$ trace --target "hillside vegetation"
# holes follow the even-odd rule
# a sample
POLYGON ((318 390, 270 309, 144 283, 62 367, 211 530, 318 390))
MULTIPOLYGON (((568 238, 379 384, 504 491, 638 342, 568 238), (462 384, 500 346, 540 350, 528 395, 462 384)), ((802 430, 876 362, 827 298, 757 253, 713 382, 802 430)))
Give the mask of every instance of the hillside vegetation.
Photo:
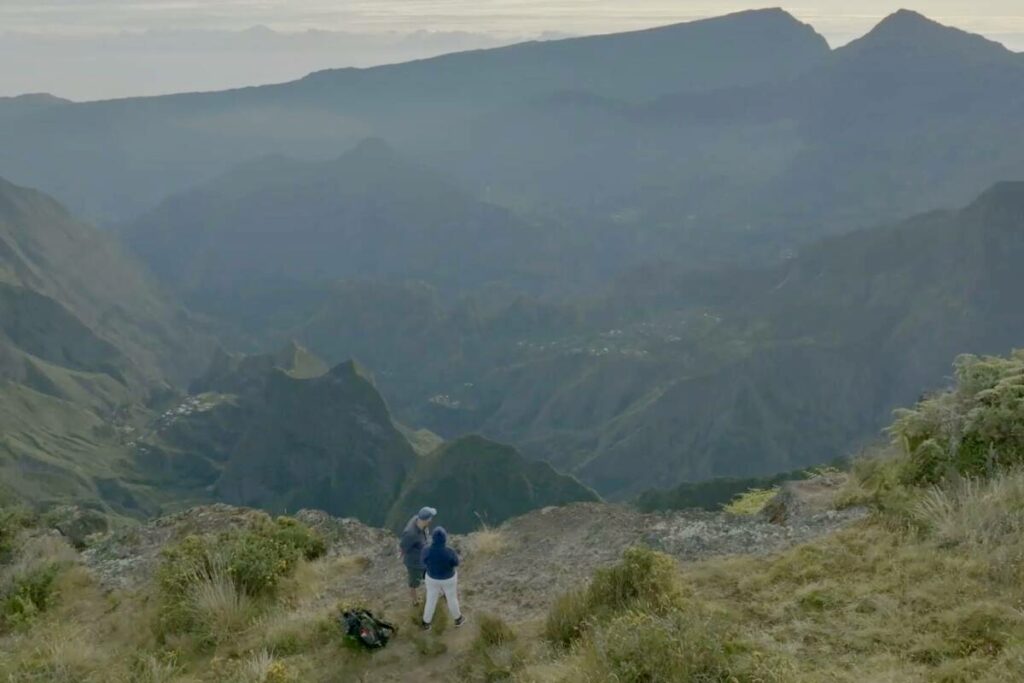
MULTIPOLYGON (((1024 519, 1024 431, 1024 354, 1005 358, 964 357, 958 361, 956 388, 930 397, 900 415, 892 427, 893 443, 859 459, 832 506, 869 505, 872 515, 830 535, 769 556, 740 555, 680 565, 668 554, 637 546, 549 604, 539 619, 535 610, 504 609, 502 619, 471 611, 472 630, 419 635, 397 607, 401 631, 390 647, 372 657, 346 646, 333 621, 336 607, 318 597, 324 592, 375 604, 381 588, 362 574, 373 563, 386 560, 393 539, 313 516, 273 520, 262 514, 193 515, 156 561, 156 572, 105 596, 91 571, 60 538, 35 531, 32 519, 7 512, 0 527, 2 625, 0 671, 11 681, 403 681, 426 675, 472 681, 572 682, 771 681, 1016 681, 1023 675, 1024 619, 1016 607, 1024 597, 1020 573, 1024 519), (380 543, 380 554, 359 557, 366 543, 380 543), (989 457, 979 470, 977 443, 989 457), (354 596, 344 585, 375 592, 354 596)), ((498 530, 505 542, 465 546, 467 568, 528 553, 534 536, 515 523, 498 530)), ((479 584, 465 595, 466 606, 493 603, 498 584, 479 584)), ((614 531, 613 514, 596 528, 614 531)), ((547 538, 562 532, 548 522, 547 538)))

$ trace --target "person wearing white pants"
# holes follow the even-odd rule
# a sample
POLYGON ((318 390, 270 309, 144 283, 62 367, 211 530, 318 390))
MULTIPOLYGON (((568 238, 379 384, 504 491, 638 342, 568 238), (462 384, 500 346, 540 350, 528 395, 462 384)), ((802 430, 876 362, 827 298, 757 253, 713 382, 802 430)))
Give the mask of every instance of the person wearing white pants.
POLYGON ((457 568, 460 562, 458 554, 451 548, 447 546, 447 534, 443 527, 438 527, 433 532, 431 545, 423 551, 423 562, 426 568, 426 600, 422 620, 422 627, 425 631, 430 629, 439 598, 444 595, 448 609, 456 627, 460 627, 466 622, 461 612, 458 596, 458 581, 457 568))

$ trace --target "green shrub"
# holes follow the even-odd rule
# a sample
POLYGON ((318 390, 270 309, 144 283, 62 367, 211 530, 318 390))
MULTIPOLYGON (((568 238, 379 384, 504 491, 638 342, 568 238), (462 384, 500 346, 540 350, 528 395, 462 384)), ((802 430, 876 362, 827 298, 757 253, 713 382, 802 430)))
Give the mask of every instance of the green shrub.
POLYGON ((0 597, 0 619, 4 626, 10 627, 25 624, 52 605, 55 593, 54 585, 59 572, 59 567, 55 562, 34 568, 12 578, 0 597))
POLYGON ((275 539, 285 545, 296 549, 305 560, 311 561, 322 557, 326 552, 326 544, 322 537, 305 525, 291 517, 282 516, 275 519, 275 527, 271 533, 275 539))
POLYGON ((571 592, 558 598, 549 612, 545 626, 545 633, 548 640, 558 645, 567 646, 577 639, 591 624, 612 618, 619 613, 638 606, 653 613, 661 613, 683 605, 683 595, 676 563, 670 556, 646 548, 637 547, 626 550, 621 561, 613 566, 597 570, 590 584, 585 590, 571 592))
POLYGON ((900 410, 890 430, 894 440, 907 456, 902 478, 905 483, 912 485, 936 484, 953 476, 988 477, 1002 470, 1024 464, 1024 351, 1017 351, 1010 358, 963 356, 956 361, 956 387, 923 400, 912 409, 900 410))
POLYGON ((0 564, 6 564, 11 560, 15 551, 18 537, 25 528, 31 525, 32 519, 31 513, 21 507, 0 508, 0 564))
POLYGON ((281 579, 291 573, 300 557, 298 549, 280 542, 272 536, 265 535, 259 531, 251 531, 242 533, 225 546, 224 556, 226 572, 233 580, 237 589, 250 596, 269 595, 275 591, 281 579))
POLYGON ((610 680, 622 683, 647 683, 659 681, 679 681, 737 683, 763 683, 793 681, 794 667, 781 657, 755 650, 719 623, 694 611, 677 610, 668 614, 658 615, 640 611, 626 612, 589 634, 581 650, 581 668, 584 680, 610 680))
POLYGON ((235 591, 249 599, 273 596, 283 579, 292 574, 301 558, 316 558, 325 552, 325 545, 318 535, 294 519, 281 517, 276 520, 264 519, 245 530, 236 530, 215 536, 188 536, 175 547, 167 549, 156 577, 161 600, 159 623, 161 633, 192 630, 198 626, 195 594, 197 586, 211 583, 219 586, 224 577, 229 577, 235 591))
POLYGON ((277 588, 281 579, 291 574, 300 559, 312 560, 323 555, 326 550, 325 542, 314 532, 296 520, 286 517, 280 517, 272 522, 268 520, 252 529, 236 534, 225 547, 226 569, 235 581, 238 588, 253 597, 273 593, 277 588))

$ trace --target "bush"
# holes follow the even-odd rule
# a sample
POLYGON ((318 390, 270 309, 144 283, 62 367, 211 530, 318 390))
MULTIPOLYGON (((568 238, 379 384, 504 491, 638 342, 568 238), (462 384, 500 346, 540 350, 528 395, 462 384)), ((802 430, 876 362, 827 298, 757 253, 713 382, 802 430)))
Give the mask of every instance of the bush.
POLYGON ((276 519, 274 527, 269 530, 271 537, 285 546, 293 548, 308 562, 322 557, 326 552, 326 544, 321 536, 305 525, 291 517, 281 516, 276 519))
POLYGON ((640 611, 631 611, 621 615, 589 635, 581 651, 581 670, 584 680, 612 680, 621 683, 645 683, 659 681, 677 681, 739 683, 762 683, 792 681, 794 670, 789 661, 753 649, 715 621, 692 611, 676 611, 662 616, 640 611))
POLYGON ((921 401, 912 409, 900 410, 890 432, 897 444, 908 457, 903 473, 903 482, 913 485, 937 484, 953 476, 987 477, 1005 469, 1024 464, 1024 351, 1017 351, 1010 358, 966 356, 958 358, 955 365, 956 387, 921 401))
POLYGON ((291 575, 302 558, 312 559, 325 553, 325 545, 318 535, 294 519, 281 517, 276 520, 263 519, 250 528, 207 537, 189 536, 176 546, 165 551, 163 562, 156 576, 161 599, 160 630, 166 632, 193 630, 203 621, 197 618, 197 587, 206 587, 206 595, 211 594, 211 587, 216 587, 222 594, 225 580, 230 583, 238 603, 249 605, 249 601, 241 598, 261 598, 273 595, 284 578, 291 575))
POLYGON ((15 551, 18 538, 23 530, 30 525, 32 521, 31 514, 26 510, 17 507, 0 509, 0 564, 5 564, 11 561, 15 551))
POLYGON ((9 627, 25 624, 50 607, 55 595, 54 585, 59 572, 59 565, 52 563, 32 568, 21 574, 13 577, 0 596, 0 622, 9 627))
POLYGON ((570 592, 558 598, 549 612, 545 626, 545 634, 549 641, 562 646, 567 646, 577 639, 591 624, 612 618, 616 615, 631 608, 640 607, 653 613, 661 613, 683 605, 683 594, 675 561, 667 555, 645 548, 635 547, 625 551, 622 561, 611 567, 598 569, 586 590, 570 592))

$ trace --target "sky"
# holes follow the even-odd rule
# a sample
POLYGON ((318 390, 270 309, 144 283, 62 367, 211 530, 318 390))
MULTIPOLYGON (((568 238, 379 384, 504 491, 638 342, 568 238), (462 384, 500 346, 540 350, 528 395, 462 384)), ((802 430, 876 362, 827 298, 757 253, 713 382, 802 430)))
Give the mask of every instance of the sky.
MULTIPOLYGON (((776 4, 770 0, 750 2, 741 0, 381 0, 0 0, 0 96, 44 91, 77 100, 193 90, 203 90, 287 80, 321 68, 371 65, 427 56, 453 50, 487 47, 530 38, 612 32, 692 20, 776 4)), ((1024 52, 1024 0, 803 0, 783 7, 838 46, 866 32, 883 17, 902 7, 912 8, 939 21, 983 34, 1024 52)))

